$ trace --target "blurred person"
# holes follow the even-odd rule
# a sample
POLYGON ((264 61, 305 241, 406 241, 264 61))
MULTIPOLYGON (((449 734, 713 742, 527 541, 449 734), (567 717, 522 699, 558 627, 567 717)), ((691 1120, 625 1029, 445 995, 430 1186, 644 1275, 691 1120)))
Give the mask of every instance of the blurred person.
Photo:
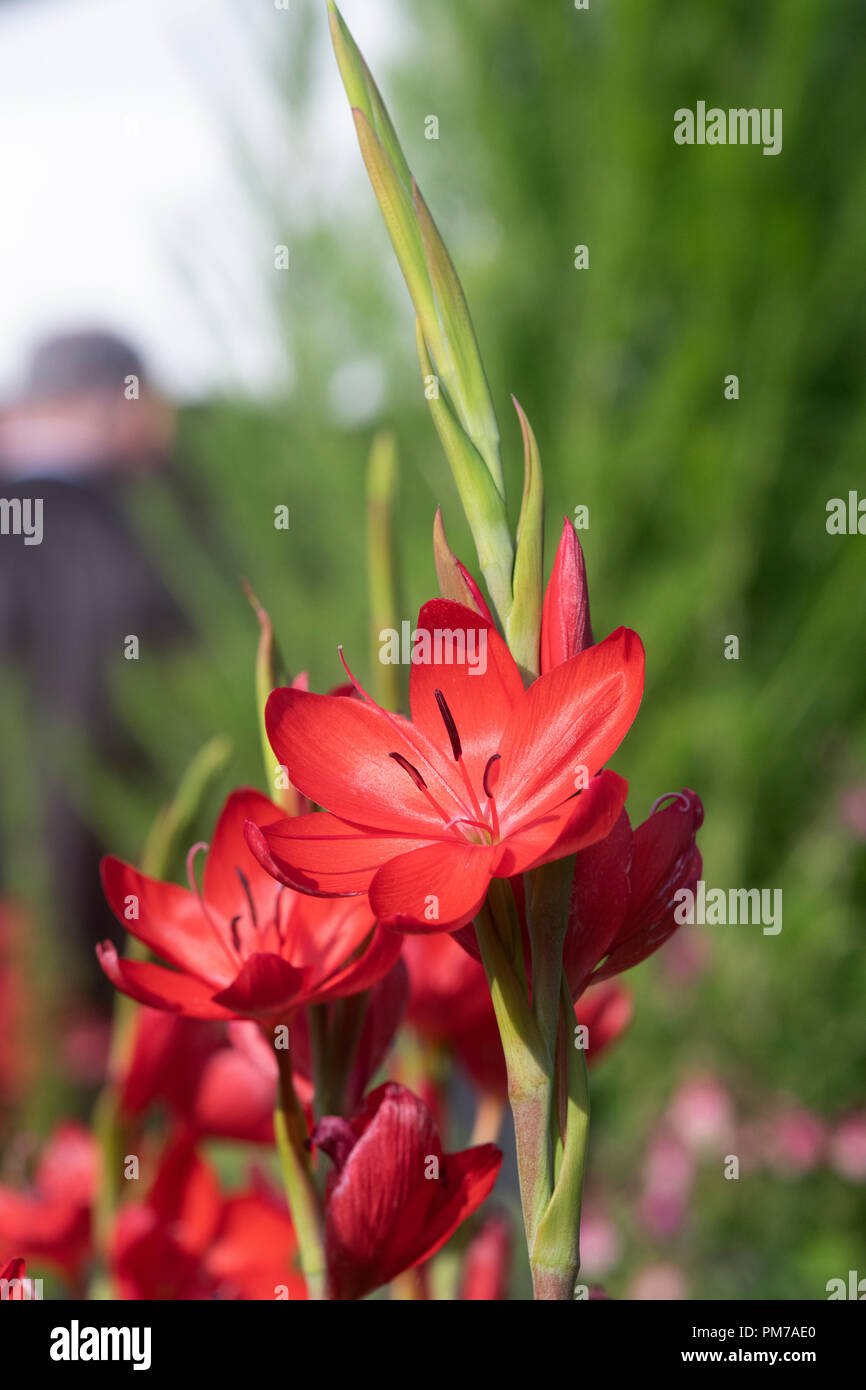
POLYGON ((62 753, 66 740, 97 751, 101 761, 128 775, 145 772, 148 762, 118 719, 109 698, 108 667, 123 657, 125 639, 132 633, 151 651, 188 637, 189 625, 126 518, 121 504, 131 479, 163 469, 169 461, 174 439, 174 409, 152 386, 140 356, 130 344, 107 332, 83 331, 51 337, 36 348, 20 391, 0 408, 0 664, 17 664, 25 673, 33 732, 31 763, 39 783, 43 836, 57 916, 76 938, 95 990, 101 973, 94 966, 91 945, 115 930, 99 886, 98 863, 103 850, 65 784, 62 753))

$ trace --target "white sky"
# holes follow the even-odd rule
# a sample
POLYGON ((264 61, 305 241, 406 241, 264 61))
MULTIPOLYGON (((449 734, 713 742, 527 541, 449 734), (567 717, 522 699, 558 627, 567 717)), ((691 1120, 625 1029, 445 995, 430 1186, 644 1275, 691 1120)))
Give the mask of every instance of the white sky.
MULTIPOLYGON (((273 239, 257 223, 232 150, 231 131, 238 128, 255 145, 267 183, 286 189, 287 226, 297 218, 303 199, 331 207, 348 194, 344 175, 360 167, 354 134, 328 40, 324 0, 289 0, 290 10, 277 9, 274 0, 25 0, 0 6, 0 398, 15 387, 32 343, 45 332, 81 325, 105 326, 126 333, 143 349, 161 381, 178 394, 194 396, 217 385, 264 392, 286 372, 281 349, 270 327, 261 275, 261 257, 273 265, 273 239), (317 14, 315 126, 299 138, 280 139, 281 114, 259 69, 260 56, 290 52, 292 28, 302 7, 317 14)), ((341 8, 372 65, 383 64, 402 40, 395 30, 392 0, 346 0, 341 8)))

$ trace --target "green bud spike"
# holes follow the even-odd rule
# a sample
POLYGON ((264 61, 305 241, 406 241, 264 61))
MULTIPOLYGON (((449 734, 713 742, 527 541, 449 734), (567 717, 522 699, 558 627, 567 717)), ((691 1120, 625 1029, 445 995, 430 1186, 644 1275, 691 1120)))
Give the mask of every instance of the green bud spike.
POLYGON ((540 458, 536 440, 529 421, 516 398, 512 397, 522 430, 524 449, 524 487, 517 533, 517 543, 513 576, 513 603, 506 626, 507 642, 519 666, 533 678, 538 674, 543 591, 543 482, 540 458))

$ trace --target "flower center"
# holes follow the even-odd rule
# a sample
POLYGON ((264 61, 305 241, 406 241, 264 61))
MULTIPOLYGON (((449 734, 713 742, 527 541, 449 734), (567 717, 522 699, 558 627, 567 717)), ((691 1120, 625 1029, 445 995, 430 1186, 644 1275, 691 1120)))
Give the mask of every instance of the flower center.
POLYGON ((467 814, 455 817, 449 816, 430 791, 420 771, 402 754, 395 752, 388 753, 407 774, 422 792, 443 821, 445 830, 453 832, 455 837, 472 843, 493 844, 500 839, 500 827, 494 792, 495 784, 498 779, 501 755, 495 752, 487 761, 482 779, 484 806, 476 792, 463 756, 462 743, 455 719, 441 690, 435 689, 434 696, 447 733, 455 762, 459 770, 468 801, 463 807, 467 814))

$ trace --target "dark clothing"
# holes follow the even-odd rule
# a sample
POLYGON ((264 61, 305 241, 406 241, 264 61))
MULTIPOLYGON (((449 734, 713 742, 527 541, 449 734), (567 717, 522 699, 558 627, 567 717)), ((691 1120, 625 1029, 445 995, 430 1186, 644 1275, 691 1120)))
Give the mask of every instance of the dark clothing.
POLYGON ((36 477, 13 481, 0 477, 0 497, 43 499, 43 539, 40 545, 25 545, 22 536, 0 535, 0 665, 19 664, 26 672, 32 704, 34 770, 39 779, 43 801, 43 831, 51 866, 53 895, 63 920, 92 955, 92 942, 116 931, 103 900, 98 877, 98 862, 102 849, 63 785, 63 775, 49 752, 65 734, 97 750, 99 759, 133 775, 147 770, 147 759, 118 721, 111 705, 106 674, 108 663, 123 659, 125 637, 135 634, 146 651, 189 636, 189 625, 126 519, 118 503, 121 487, 104 479, 71 481, 36 477))

